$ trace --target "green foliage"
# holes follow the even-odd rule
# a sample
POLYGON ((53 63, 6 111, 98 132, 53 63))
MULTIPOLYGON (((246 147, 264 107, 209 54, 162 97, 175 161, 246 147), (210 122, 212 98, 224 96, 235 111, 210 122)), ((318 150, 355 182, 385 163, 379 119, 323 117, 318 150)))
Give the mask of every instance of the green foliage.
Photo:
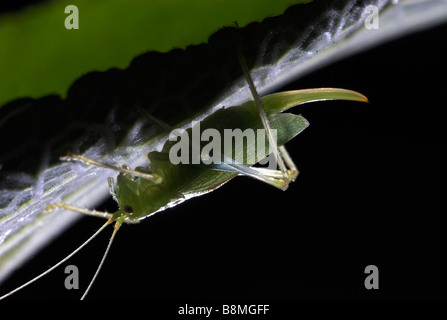
POLYGON ((0 16, 0 105, 17 98, 27 96, 36 98, 54 93, 65 97, 66 91, 73 81, 87 72, 94 70, 102 71, 113 67, 126 68, 134 56, 150 50, 165 52, 175 48, 182 48, 194 44, 205 43, 211 34, 222 27, 232 25, 236 20, 241 27, 253 21, 260 21, 266 17, 281 14, 290 4, 310 2, 306 0, 280 0, 276 1, 264 0, 224 1, 186 0, 134 0, 130 1, 114 0, 81 0, 73 1, 59 0, 50 1, 15 12, 0 16), (71 3, 79 8, 79 30, 67 30, 64 26, 64 20, 69 15, 64 13, 65 7, 71 3))

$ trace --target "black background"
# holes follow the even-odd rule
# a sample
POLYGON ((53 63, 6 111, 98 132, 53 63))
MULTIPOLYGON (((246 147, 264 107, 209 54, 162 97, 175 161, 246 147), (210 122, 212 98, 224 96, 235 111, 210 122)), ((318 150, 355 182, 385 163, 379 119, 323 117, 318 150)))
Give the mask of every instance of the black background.
MULTIPOLYGON (((403 38, 349 58, 317 71, 278 91, 312 87, 337 87, 356 90, 369 97, 371 104, 344 102, 325 102, 308 104, 292 110, 307 118, 312 125, 286 146, 301 172, 298 178, 285 193, 245 177, 235 179, 213 193, 196 198, 145 220, 139 225, 123 225, 88 299, 225 299, 265 299, 269 300, 322 299, 444 299, 446 281, 444 205, 445 158, 441 153, 445 148, 443 131, 445 103, 443 99, 446 72, 445 51, 441 39, 445 39, 446 27, 442 26, 403 38), (369 265, 377 265, 379 273, 379 290, 366 290, 364 286, 365 268, 369 265)), ((11 298, 78 299, 94 274, 112 229, 102 235, 69 262, 79 267, 81 290, 65 290, 64 283, 65 275, 63 266, 11 298)), ((74 249, 103 223, 96 218, 83 218, 2 285, 2 293, 10 290, 45 270, 74 249)), ((114 202, 107 202, 101 209, 114 210, 114 202)))

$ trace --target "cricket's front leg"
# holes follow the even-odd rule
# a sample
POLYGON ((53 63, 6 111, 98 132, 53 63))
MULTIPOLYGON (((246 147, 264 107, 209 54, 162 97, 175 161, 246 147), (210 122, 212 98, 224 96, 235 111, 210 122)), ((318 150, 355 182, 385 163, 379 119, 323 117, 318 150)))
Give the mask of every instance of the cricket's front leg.
POLYGON ((105 163, 100 162, 86 157, 81 155, 72 154, 71 152, 67 152, 66 156, 60 158, 61 160, 66 161, 79 161, 89 165, 105 168, 111 169, 120 172, 124 174, 128 174, 145 179, 153 181, 157 183, 161 182, 161 177, 153 174, 135 170, 131 170, 128 166, 124 165, 122 167, 118 167, 105 163))
MULTIPOLYGON (((81 208, 69 205, 64 203, 58 202, 59 203, 52 204, 48 204, 43 212, 47 212, 58 208, 63 208, 67 210, 81 213, 85 215, 98 217, 108 219, 110 219, 113 215, 114 214, 101 211, 92 210, 84 208, 81 208)), ((129 218, 125 218, 123 222, 130 223, 139 223, 139 220, 134 220, 129 218)))

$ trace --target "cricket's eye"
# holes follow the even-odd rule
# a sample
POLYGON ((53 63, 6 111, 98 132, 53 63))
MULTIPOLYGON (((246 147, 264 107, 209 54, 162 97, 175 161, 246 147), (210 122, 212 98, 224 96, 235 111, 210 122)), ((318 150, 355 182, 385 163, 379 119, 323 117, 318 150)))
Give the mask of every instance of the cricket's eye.
POLYGON ((123 207, 123 211, 127 214, 131 214, 133 213, 133 209, 132 207, 128 205, 124 205, 123 207))

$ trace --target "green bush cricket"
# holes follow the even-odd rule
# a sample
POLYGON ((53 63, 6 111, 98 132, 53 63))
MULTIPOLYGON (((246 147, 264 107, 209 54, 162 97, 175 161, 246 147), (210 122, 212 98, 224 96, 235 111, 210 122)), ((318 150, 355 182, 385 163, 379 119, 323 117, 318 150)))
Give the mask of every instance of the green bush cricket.
MULTIPOLYGON (((46 271, 14 290, 4 295, 0 299, 4 298, 27 286, 50 272, 73 256, 110 224, 114 223, 114 230, 96 272, 81 299, 85 298, 100 271, 117 232, 123 223, 135 223, 155 213, 178 204, 190 198, 211 192, 238 175, 246 175, 262 181, 283 190, 298 176, 298 170, 283 145, 298 134, 308 126, 307 120, 301 116, 282 112, 294 106, 305 103, 324 100, 346 100, 368 102, 367 98, 361 94, 350 90, 330 88, 321 88, 281 92, 259 97, 243 58, 240 57, 241 66, 252 95, 253 99, 239 106, 233 106, 218 110, 200 122, 200 133, 212 129, 225 138, 225 130, 264 130, 264 138, 254 143, 239 144, 233 145, 230 154, 224 153, 223 140, 219 144, 220 148, 214 148, 212 157, 222 160, 218 163, 208 163, 209 154, 200 153, 206 145, 189 144, 189 155, 199 154, 200 164, 173 164, 169 157, 176 144, 174 140, 168 140, 160 152, 154 151, 148 154, 150 169, 139 167, 132 170, 127 166, 118 167, 69 153, 60 160, 85 162, 85 164, 112 169, 119 172, 115 183, 113 178, 108 179, 110 194, 117 203, 119 208, 114 214, 76 207, 63 203, 48 204, 47 210, 61 208, 107 219, 106 223, 73 252, 46 271), (270 149, 279 170, 252 166, 270 154, 270 149), (247 154, 255 154, 250 158, 247 154)), ((174 129, 159 121, 155 121, 165 129, 167 134, 174 129)), ((192 127, 186 132, 191 135, 192 127)))

